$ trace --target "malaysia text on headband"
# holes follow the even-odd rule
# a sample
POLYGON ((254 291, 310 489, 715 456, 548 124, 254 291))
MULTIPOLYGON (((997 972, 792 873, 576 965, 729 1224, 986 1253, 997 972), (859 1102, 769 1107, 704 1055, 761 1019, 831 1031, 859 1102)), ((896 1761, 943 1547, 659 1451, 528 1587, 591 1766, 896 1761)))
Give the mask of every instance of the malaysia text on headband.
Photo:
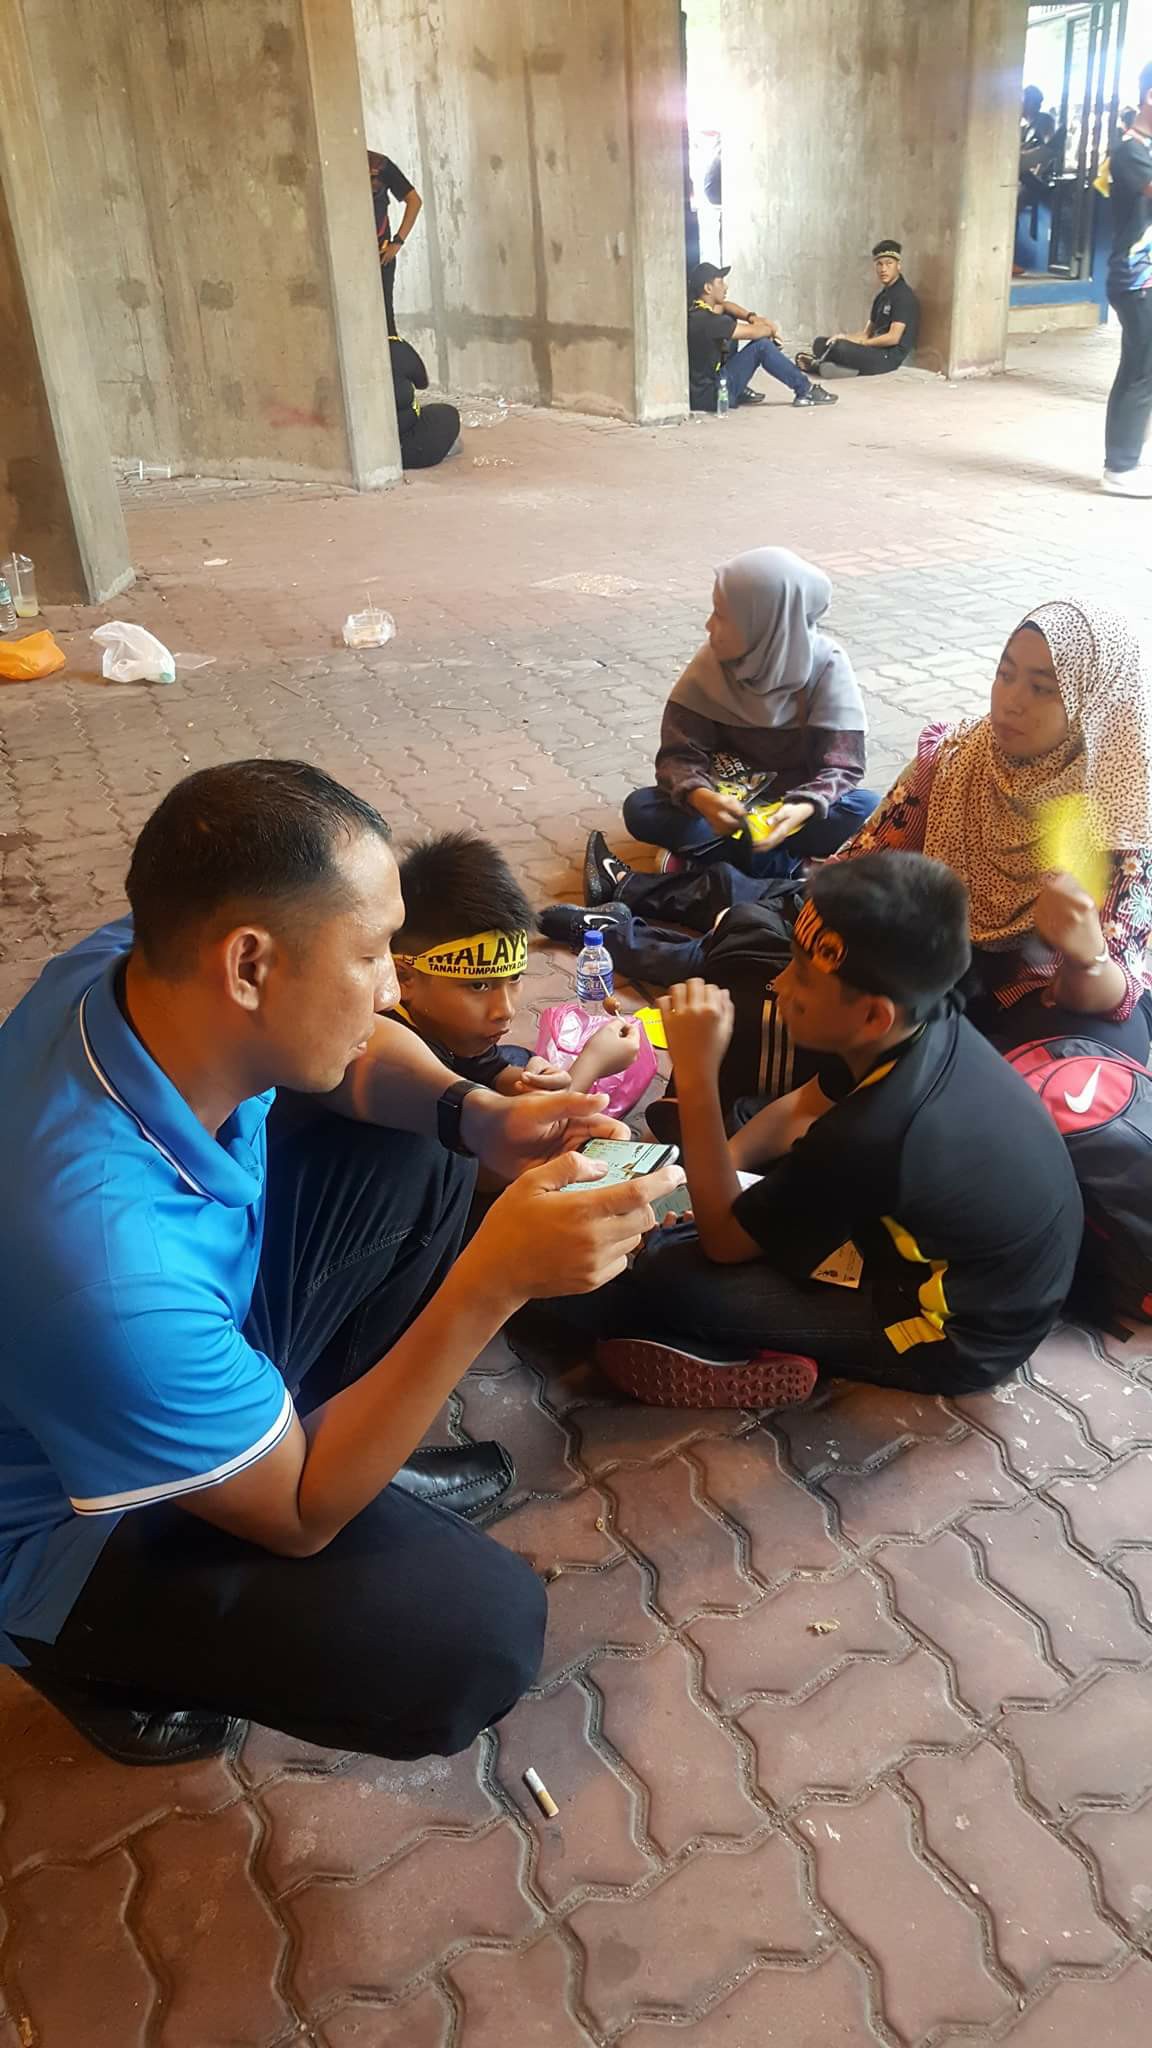
POLYGON ((527 931, 522 930, 512 933, 491 931, 439 943, 416 956, 396 955, 403 964, 432 977, 469 981, 514 979, 523 975, 527 961, 527 931))

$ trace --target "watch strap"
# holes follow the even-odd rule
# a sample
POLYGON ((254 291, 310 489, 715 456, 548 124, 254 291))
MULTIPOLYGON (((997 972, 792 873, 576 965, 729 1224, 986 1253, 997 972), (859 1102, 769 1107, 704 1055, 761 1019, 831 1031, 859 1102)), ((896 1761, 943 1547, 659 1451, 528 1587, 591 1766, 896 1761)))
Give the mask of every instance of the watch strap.
POLYGON ((481 1084, 465 1079, 458 1079, 444 1090, 437 1102, 437 1138, 445 1148, 458 1155, 468 1157, 474 1156, 461 1136, 462 1109, 464 1101, 481 1084))

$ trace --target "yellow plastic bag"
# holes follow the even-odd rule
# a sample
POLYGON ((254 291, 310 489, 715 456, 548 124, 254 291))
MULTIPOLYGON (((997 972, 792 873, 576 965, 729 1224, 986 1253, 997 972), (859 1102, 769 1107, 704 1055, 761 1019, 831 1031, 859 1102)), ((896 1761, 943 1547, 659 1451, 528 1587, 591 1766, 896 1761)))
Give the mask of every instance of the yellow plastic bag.
POLYGON ((50 631, 44 630, 15 641, 0 642, 0 681, 19 681, 41 679, 65 666, 67 657, 59 647, 50 631))

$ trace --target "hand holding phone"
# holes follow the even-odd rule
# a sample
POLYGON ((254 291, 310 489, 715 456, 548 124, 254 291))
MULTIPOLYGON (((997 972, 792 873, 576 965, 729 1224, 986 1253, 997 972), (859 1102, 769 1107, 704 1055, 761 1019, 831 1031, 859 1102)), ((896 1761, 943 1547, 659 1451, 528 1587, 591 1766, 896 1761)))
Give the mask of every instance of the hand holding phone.
POLYGON ((656 1172, 679 1159, 677 1146, 653 1141, 624 1141, 593 1139, 580 1148, 583 1157, 603 1163, 608 1170, 599 1177, 597 1184, 602 1187, 621 1185, 656 1172))
MULTIPOLYGON (((477 1284, 522 1301, 593 1291, 623 1271, 654 1225, 653 1205, 674 1191, 682 1178, 681 1170, 670 1162, 644 1173, 626 1170, 626 1161, 613 1164, 574 1151, 522 1174, 494 1203, 460 1260, 478 1272, 477 1284), (556 1195, 576 1193, 579 1199, 558 1202, 556 1195)), ((654 1155, 667 1162, 674 1148, 649 1144, 637 1146, 616 1141, 592 1141, 621 1153, 654 1155)))

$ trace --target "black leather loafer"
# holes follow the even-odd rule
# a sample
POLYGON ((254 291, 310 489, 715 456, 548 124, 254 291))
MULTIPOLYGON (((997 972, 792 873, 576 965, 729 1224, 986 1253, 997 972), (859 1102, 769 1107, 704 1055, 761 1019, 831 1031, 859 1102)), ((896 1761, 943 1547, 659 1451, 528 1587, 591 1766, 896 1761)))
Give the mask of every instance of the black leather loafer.
POLYGON ((396 1472, 392 1483, 406 1493, 442 1507, 471 1521, 488 1515, 515 1483, 515 1466, 508 1452, 497 1442, 482 1442, 464 1446, 433 1446, 415 1451, 407 1463, 396 1472))
POLYGON ((243 1719, 207 1710, 131 1706, 111 1690, 81 1688, 28 1670, 20 1673, 95 1749, 116 1762, 133 1766, 166 1766, 189 1764, 219 1755, 239 1739, 247 1725, 243 1719))

